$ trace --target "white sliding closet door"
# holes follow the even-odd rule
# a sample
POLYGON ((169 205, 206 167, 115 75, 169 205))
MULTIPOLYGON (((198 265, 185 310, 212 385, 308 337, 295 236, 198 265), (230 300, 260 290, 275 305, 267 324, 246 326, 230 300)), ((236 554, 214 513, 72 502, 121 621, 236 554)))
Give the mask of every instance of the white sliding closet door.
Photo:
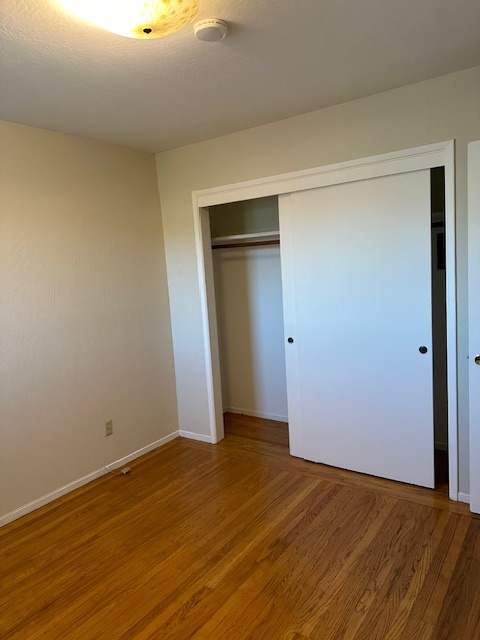
POLYGON ((469 289, 469 362, 470 448, 470 507, 472 512, 480 514, 480 356, 480 213, 480 140, 468 144, 468 251, 469 269, 468 273, 469 289))
POLYGON ((433 380, 432 363, 430 171, 424 170, 298 192, 279 197, 280 222, 291 454, 313 461, 428 487, 434 487, 433 380))

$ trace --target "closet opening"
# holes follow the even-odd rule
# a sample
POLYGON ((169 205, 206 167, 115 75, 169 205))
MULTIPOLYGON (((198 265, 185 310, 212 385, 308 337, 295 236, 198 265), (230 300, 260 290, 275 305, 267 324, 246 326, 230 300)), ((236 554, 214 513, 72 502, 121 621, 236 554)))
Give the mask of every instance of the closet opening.
MULTIPOLYGON (((227 427, 255 438, 269 440, 276 422, 280 429, 277 436, 285 443, 285 436, 280 434, 281 427, 287 435, 288 416, 285 359, 285 343, 280 251, 278 196, 267 197, 212 206, 208 209, 212 255, 216 313, 219 348, 223 411, 227 427), (251 420, 235 418, 235 416, 251 417, 251 420)), ((431 201, 431 251, 433 380, 435 467, 435 488, 448 494, 448 416, 447 391, 446 277, 445 230, 445 175, 444 166, 430 169, 431 201)))
POLYGON ((431 229, 432 249, 431 253, 432 261, 432 323, 433 369, 434 429, 435 451, 435 488, 444 489, 448 492, 449 479, 448 474, 448 421, 447 366, 447 334, 446 311, 446 255, 445 232, 445 167, 435 167, 430 170, 431 180, 431 229))
POLYGON ((218 338, 223 411, 227 417, 226 426, 235 425, 237 429, 248 429, 250 436, 268 434, 277 427, 285 434, 288 421, 282 287, 280 255, 278 196, 270 196, 255 199, 224 204, 209 207, 209 216, 218 338), (235 415, 251 417, 235 420, 235 415))
MULTIPOLYGON (((368 413, 360 412, 366 431, 350 434, 361 455, 356 457, 357 449, 337 447, 340 459, 327 455, 330 441, 325 439, 318 462, 422 486, 435 487, 453 500, 465 499, 458 491, 457 376, 454 144, 453 140, 395 152, 372 158, 366 158, 197 191, 192 193, 199 280, 203 343, 205 358, 210 443, 218 443, 224 436, 223 411, 229 409, 261 419, 280 418, 288 428, 290 454, 308 460, 313 454, 313 440, 319 415, 336 415, 337 408, 325 403, 317 415, 314 401, 307 417, 303 395, 315 392, 312 382, 318 369, 318 350, 331 343, 324 341, 314 350, 319 337, 313 328, 313 336, 300 335, 308 321, 299 326, 297 318, 308 319, 312 304, 307 292, 316 273, 308 272, 308 263, 319 256, 317 222, 312 211, 296 215, 306 204, 333 208, 328 198, 333 192, 340 201, 362 203, 362 212, 371 222, 370 236, 361 225, 344 237, 340 224, 335 242, 330 238, 320 255, 331 260, 340 273, 348 275, 333 248, 344 247, 345 239, 356 260, 360 260, 359 239, 373 243, 365 269, 365 277, 379 275, 374 265, 382 259, 381 249, 396 268, 398 290, 385 289, 392 294, 391 304, 381 300, 388 322, 374 329, 386 339, 395 338, 393 348, 410 355, 405 361, 405 392, 414 404, 402 403, 402 381, 389 361, 385 366, 392 379, 387 387, 393 394, 376 396, 372 376, 367 379, 375 408, 378 397, 391 403, 399 423, 391 422, 389 438, 374 440, 376 427, 382 435, 382 420, 372 421, 368 413), (281 355, 281 365, 287 384, 289 412, 283 391, 284 410, 267 408, 266 412, 251 402, 232 399, 226 367, 231 365, 233 352, 224 348, 228 338, 217 304, 218 289, 223 286, 229 296, 243 289, 246 278, 228 288, 217 268, 218 256, 225 252, 228 265, 240 251, 278 251, 279 228, 282 233, 282 269, 278 271, 278 292, 285 298, 277 318, 285 321, 285 332, 279 329, 276 353, 281 355), (253 211, 270 203, 276 220, 279 211, 281 225, 263 224, 253 211), (375 221, 375 216, 381 216, 388 207, 392 212, 388 226, 375 221), (392 234, 397 239, 406 252, 389 250, 392 234), (417 354, 427 354, 426 366, 415 366, 417 354), (391 467, 383 468, 389 455, 397 466, 394 474, 391 467), (407 432, 414 424, 420 428, 409 441, 407 432), (375 185, 375 199, 366 181, 378 179, 375 185), (384 447, 385 456, 368 455, 384 447), (400 350, 399 338, 410 340, 400 350), (418 286, 409 294, 418 274, 418 286), (253 215, 256 227, 248 228, 253 215), (412 379, 420 381, 412 389, 412 379), (369 439, 369 447, 361 445, 369 439)), ((255 336, 252 305, 235 298, 229 315, 245 317, 246 336, 255 336)), ((255 400, 262 396, 253 376, 242 363, 233 372, 255 400)), ((246 349, 238 349, 239 332, 232 342, 251 365, 258 354, 258 344, 251 340, 246 349)), ((376 349, 357 360, 380 365, 383 351, 376 349)), ((342 375, 342 363, 350 363, 349 357, 341 357, 339 366, 340 386, 345 387, 348 376, 342 375)), ((341 280, 336 279, 329 308, 339 299, 341 280)), ((329 432, 326 420, 326 438, 334 439, 344 424, 335 419, 336 429, 329 432)), ((369 291, 357 286, 362 297, 355 308, 364 310, 369 291)), ((363 314, 367 332, 372 326, 369 310, 363 314)), ((357 341, 347 354, 356 352, 356 345, 365 346, 360 333, 357 341)), ((348 277, 341 293, 350 292, 348 277)), ((327 388, 327 400, 337 397, 327 388)), ((263 376, 264 388, 268 390, 268 376, 263 376)), ((347 373, 355 374, 356 368, 347 366, 347 373)), ((349 224, 359 224, 355 214, 349 224)), ((312 283, 318 291, 319 278, 312 283)), ((332 324, 332 333, 336 335, 336 324, 332 324)), ((387 385, 381 377, 377 385, 387 385)), ((317 304, 327 301, 324 294, 317 304)), ((360 326, 356 315, 354 329, 360 326)), ((347 309, 344 322, 350 321, 347 309)), ((331 384, 331 374, 324 381, 331 384)))

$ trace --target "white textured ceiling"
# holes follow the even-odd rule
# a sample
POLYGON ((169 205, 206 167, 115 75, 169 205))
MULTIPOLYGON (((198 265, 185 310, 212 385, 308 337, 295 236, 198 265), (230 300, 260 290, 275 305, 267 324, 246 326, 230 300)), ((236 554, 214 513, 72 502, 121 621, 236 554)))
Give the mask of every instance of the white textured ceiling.
POLYGON ((201 42, 193 36, 193 24, 161 40, 133 40, 111 34, 63 13, 54 0, 1 0, 0 119, 8 120, 153 151, 160 151, 229 133, 470 67, 479 64, 480 0, 199 0, 199 18, 219 17, 230 23, 230 35, 218 43, 201 42))

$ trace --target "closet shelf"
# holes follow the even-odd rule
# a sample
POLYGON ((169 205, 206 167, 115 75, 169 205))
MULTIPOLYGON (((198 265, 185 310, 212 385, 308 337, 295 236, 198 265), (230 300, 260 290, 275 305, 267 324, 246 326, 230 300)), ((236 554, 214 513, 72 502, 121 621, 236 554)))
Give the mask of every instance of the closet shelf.
POLYGON ((243 234, 223 236, 219 236, 212 238, 212 248, 228 245, 226 246, 236 246, 251 245, 263 243, 277 243, 279 240, 279 230, 275 231, 269 231, 243 234))

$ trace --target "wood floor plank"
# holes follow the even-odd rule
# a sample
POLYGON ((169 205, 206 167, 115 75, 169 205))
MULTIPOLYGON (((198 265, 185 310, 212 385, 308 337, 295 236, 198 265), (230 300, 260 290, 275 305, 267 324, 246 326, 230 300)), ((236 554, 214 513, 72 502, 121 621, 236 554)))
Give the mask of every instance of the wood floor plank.
MULTIPOLYGON (((76 590, 69 608, 69 619, 78 625, 83 616, 83 608, 88 600, 94 599, 89 612, 95 613, 104 607, 104 600, 98 596, 102 593, 112 594, 117 599, 117 613, 121 612, 124 601, 128 600, 127 613, 131 605, 135 606, 139 617, 143 607, 151 608, 152 599, 143 597, 143 591, 147 591, 159 580, 168 580, 170 588, 169 596, 173 601, 183 589, 194 569, 197 565, 206 570, 208 557, 197 558, 197 544, 195 525, 188 516, 199 502, 194 489, 199 483, 187 483, 187 492, 180 503, 177 493, 164 493, 163 502, 157 503, 154 513, 161 512, 161 520, 155 522, 145 509, 137 505, 129 512, 130 520, 126 523, 120 523, 121 528, 115 532, 123 541, 121 558, 113 557, 109 550, 108 538, 104 538, 104 544, 98 542, 99 557, 76 577, 76 590), (135 548, 135 563, 127 580, 123 579, 124 569, 119 560, 131 550, 133 544, 135 548), (144 520, 151 526, 143 545, 141 536, 137 536, 136 527, 144 520), (185 565, 185 571, 179 571, 177 555, 185 565), (170 509, 176 517, 173 523, 169 521, 170 509), (140 589, 132 589, 131 584, 140 585, 140 589), (133 511, 139 514, 137 518, 133 518, 133 511), (186 524, 182 524, 181 516, 186 524)), ((200 490, 204 498, 217 493, 218 475, 222 475, 222 486, 225 486, 227 474, 231 474, 232 480, 238 477, 239 469, 227 461, 223 467, 213 468, 208 464, 208 470, 203 474, 204 486, 200 490), (210 485, 206 486, 210 478, 210 485)), ((282 477, 270 473, 255 496, 257 502, 276 485, 283 491, 282 477)), ((43 607, 41 615, 48 619, 52 613, 43 607)), ((56 600, 53 604, 62 609, 66 604, 56 600)), ((36 640, 37 632, 29 630, 31 640, 36 640)), ((116 518, 112 517, 109 522, 111 527, 115 526, 116 518)), ((205 517, 206 509, 202 509, 200 517, 205 517)), ((210 557, 216 552, 213 546, 210 551, 210 557)), ((211 509, 212 503, 206 502, 211 509)))
POLYGON ((442 512, 433 531, 429 534, 424 548, 419 550, 418 561, 414 562, 412 578, 388 630, 383 640, 397 640, 403 632, 407 624, 416 600, 421 592, 433 560, 443 537, 449 518, 445 512, 442 512))
POLYGON ((445 596, 440 614, 434 630, 434 637, 447 638, 453 626, 458 637, 469 638, 477 638, 480 628, 480 594, 479 590, 480 580, 480 522, 472 519, 466 535, 445 596))
MULTIPOLYGON (((298 541, 298 537, 320 512, 328 513, 327 505, 334 500, 340 489, 319 481, 315 491, 308 495, 289 516, 284 519, 280 526, 271 533, 264 541, 263 547, 252 549, 241 566, 236 569, 233 573, 224 575, 223 583, 219 583, 217 588, 223 593, 231 583, 239 585, 229 600, 220 608, 215 608, 213 614, 195 637, 209 637, 213 629, 217 629, 216 633, 222 633, 221 627, 226 625, 228 631, 232 622, 232 615, 238 614, 241 621, 244 617, 243 608, 250 608, 249 598, 257 599, 259 592, 274 604, 274 598, 270 596, 269 588, 274 572, 275 563, 287 553, 289 548, 294 542, 298 541), (240 607, 239 602, 244 603, 240 607)), ((278 624, 279 614, 283 616, 290 608, 286 598, 282 598, 282 610, 274 615, 278 624)), ((305 582, 301 582, 296 590, 297 597, 301 597, 305 589, 305 582)), ((260 622, 257 615, 256 620, 257 627, 260 622)), ((286 573, 282 578, 286 583, 286 573)), ((272 632, 271 626, 271 620, 269 626, 272 632)))
POLYGON ((446 592, 455 566, 457 562, 469 525, 469 519, 453 516, 449 518, 441 541, 433 558, 422 589, 414 601, 406 627, 401 635, 399 640, 416 640, 422 638, 422 626, 424 622, 432 632, 441 611, 446 592))
MULTIPOLYGON (((106 571, 110 571, 115 579, 116 570, 122 571, 121 561, 125 553, 135 549, 138 565, 148 567, 152 557, 142 555, 142 543, 155 539, 160 543, 162 535, 166 536, 170 527, 175 528, 181 520, 182 514, 190 512, 197 503, 195 488, 205 497, 216 494, 214 486, 209 492, 200 488, 193 474, 182 488, 172 486, 171 491, 156 499, 153 513, 149 513, 141 497, 141 490, 130 495, 128 490, 132 483, 131 476, 123 486, 116 484, 116 500, 111 500, 108 505, 110 517, 99 522, 93 530, 91 521, 87 520, 88 526, 77 532, 77 526, 59 541, 57 534, 52 534, 51 546, 45 547, 44 553, 32 556, 34 577, 27 577, 24 581, 25 592, 22 604, 33 613, 35 606, 42 610, 42 615, 47 616, 46 602, 53 602, 53 594, 66 592, 72 581, 76 583, 75 598, 83 593, 90 594, 94 585, 98 585, 106 571), (122 541, 121 547, 111 545, 110 530, 122 541), (76 560, 88 553, 88 562, 79 569, 76 560), (152 517, 158 511, 162 520, 154 521, 152 517), (150 519, 141 516, 150 515, 150 519)), ((12 590, 10 599, 6 596, 5 603, 12 605, 15 597, 22 593, 22 585, 16 590, 12 590)), ((10 606, 8 614, 3 622, 16 615, 15 606, 10 606)), ((215 472, 207 462, 204 474, 206 478, 215 472)), ((225 473, 232 469, 232 465, 225 462, 225 473)), ((238 477, 232 470, 231 483, 238 477)), ((161 552, 168 554, 169 546, 161 552)), ((56 599, 58 607, 64 605, 56 599)))
POLYGON ((228 528, 223 534, 219 532, 218 539, 228 541, 219 547, 215 556, 215 564, 201 576, 199 581, 191 583, 187 589, 167 608, 163 607, 150 612, 148 618, 153 619, 147 626, 145 618, 142 622, 143 630, 141 637, 150 638, 149 631, 154 635, 163 625, 168 629, 169 635, 173 634, 178 623, 179 615, 186 618, 186 612, 191 610, 192 600, 196 601, 200 592, 202 599, 217 587, 223 576, 229 573, 235 572, 236 568, 244 562, 244 558, 251 550, 261 544, 263 538, 276 527, 279 519, 286 517, 292 512, 301 500, 312 492, 315 484, 311 482, 293 498, 291 494, 279 491, 270 495, 273 499, 274 504, 268 506, 268 519, 265 521, 265 511, 261 510, 256 518, 247 523, 244 516, 241 528, 241 536, 237 529, 228 528))
POLYGON ((307 640, 480 640, 480 519, 470 515, 466 506, 449 502, 444 489, 432 491, 309 463, 289 456, 286 424, 231 414, 226 417, 226 439, 216 446, 179 439, 133 462, 130 476, 105 476, 0 530, 0 639, 5 640, 177 640, 307 640))

